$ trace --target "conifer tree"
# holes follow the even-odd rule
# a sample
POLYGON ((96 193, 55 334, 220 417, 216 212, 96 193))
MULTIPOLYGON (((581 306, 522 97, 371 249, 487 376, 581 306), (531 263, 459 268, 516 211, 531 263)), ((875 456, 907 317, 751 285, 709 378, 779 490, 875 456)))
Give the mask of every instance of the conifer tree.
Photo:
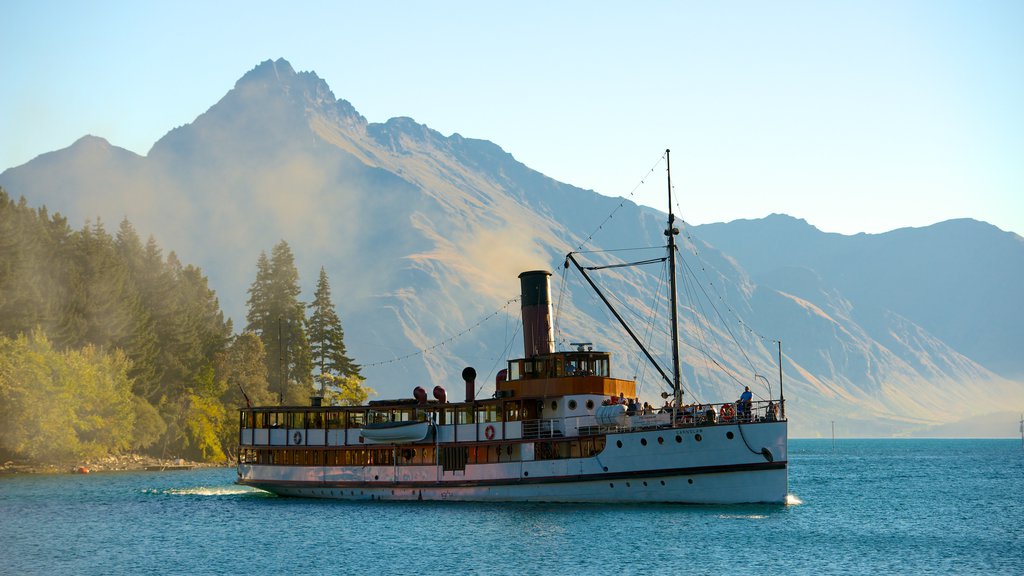
POLYGON ((303 403, 312 390, 310 377, 312 369, 309 347, 305 332, 305 306, 299 299, 300 292, 299 279, 292 252, 286 241, 282 240, 273 249, 269 261, 263 252, 257 263, 257 276, 249 291, 248 331, 258 334, 263 343, 266 354, 267 378, 271 388, 277 391, 282 402, 289 404, 303 403))
POLYGON ((353 376, 361 379, 358 366, 347 356, 342 326, 332 301, 329 283, 325 269, 321 267, 313 302, 309 306, 311 313, 307 325, 312 359, 318 370, 318 375, 331 374, 344 377, 353 376))

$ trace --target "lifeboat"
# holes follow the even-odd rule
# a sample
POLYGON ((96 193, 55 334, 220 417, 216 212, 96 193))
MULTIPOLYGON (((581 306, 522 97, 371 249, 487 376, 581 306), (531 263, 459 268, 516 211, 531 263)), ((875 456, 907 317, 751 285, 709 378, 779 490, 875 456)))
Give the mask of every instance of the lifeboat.
POLYGON ((361 429, 360 436, 366 443, 395 443, 416 442, 425 439, 430 431, 431 423, 423 421, 403 421, 401 422, 388 422, 368 424, 361 429))

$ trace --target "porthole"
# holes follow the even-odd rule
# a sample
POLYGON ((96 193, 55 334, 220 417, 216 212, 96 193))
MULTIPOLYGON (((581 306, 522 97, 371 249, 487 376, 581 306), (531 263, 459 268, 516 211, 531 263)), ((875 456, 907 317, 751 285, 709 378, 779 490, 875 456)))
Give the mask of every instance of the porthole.
POLYGON ((688 479, 688 484, 693 484, 693 482, 692 478, 690 479, 688 479))
POLYGON ((659 444, 663 444, 664 442, 664 438, 660 436, 658 438, 658 442, 659 444))
POLYGON ((614 488, 614 483, 609 483, 610 488, 614 488))
POLYGON ((626 482, 626 486, 627 488, 631 487, 631 484, 628 482, 626 482))
POLYGON ((645 481, 643 483, 644 488, 645 487, 649 484, 645 481))
POLYGON ((608 472, 608 467, 606 466, 604 466, 603 469, 604 472, 608 472))
POLYGON ((557 410, 557 401, 552 401, 551 404, 551 410, 553 411, 557 410))
POLYGON ((524 477, 529 476, 529 472, 528 471, 524 471, 523 473, 524 477))
POLYGON ((659 482, 661 483, 660 484, 663 486, 665 486, 665 481, 663 480, 659 482))
POLYGON ((694 438, 698 442, 702 441, 702 435, 700 434, 696 434, 694 438))
POLYGON ((726 435, 729 440, 730 438, 730 440, 734 438, 734 435, 732 431, 728 431, 726 435))
POLYGON ((568 408, 572 411, 577 409, 577 404, 576 400, 570 400, 568 404, 568 408))
POLYGON ((594 402, 591 398, 586 401, 586 408, 589 410, 593 410, 594 406, 594 402))
POLYGON ((374 479, 377 480, 379 479, 379 476, 375 475, 374 479))
POLYGON ((678 434, 675 438, 675 440, 677 443, 681 443, 682 441, 682 437, 679 435, 678 434))
POLYGON ((642 446, 646 446, 647 445, 647 441, 646 438, 642 438, 641 441, 640 440, 642 446))
POLYGON ((622 444, 621 440, 618 440, 616 443, 616 444, 618 448, 622 448, 622 444))

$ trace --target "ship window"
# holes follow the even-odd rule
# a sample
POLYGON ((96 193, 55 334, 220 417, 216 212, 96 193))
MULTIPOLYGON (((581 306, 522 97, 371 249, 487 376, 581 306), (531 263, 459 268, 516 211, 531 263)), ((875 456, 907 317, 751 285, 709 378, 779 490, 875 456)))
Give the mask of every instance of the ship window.
POLYGON ((576 410, 577 406, 577 401, 575 400, 570 400, 568 404, 569 411, 570 410, 576 410))
POLYGON ((326 428, 331 429, 335 429, 342 428, 342 413, 334 411, 325 413, 326 428))
POLYGON ((477 422, 500 422, 498 407, 497 404, 492 403, 478 406, 477 411, 477 422))
POLYGON ((594 402, 592 399, 588 399, 586 403, 586 406, 587 410, 593 410, 594 406, 594 402))
POLYGON ((474 423, 474 414, 472 406, 466 406, 458 408, 457 417, 458 415, 457 424, 470 424, 474 423))
POLYGON ((284 414, 276 412, 267 413, 268 421, 270 428, 278 428, 283 427, 284 423, 284 414))
POLYGON ((308 428, 320 429, 324 427, 324 423, 323 419, 324 413, 321 411, 314 412, 308 413, 307 424, 308 422, 308 428))
POLYGON ((521 419, 520 402, 518 401, 509 401, 505 403, 505 421, 517 421, 521 419))
POLYGON ((552 411, 556 411, 557 409, 557 401, 554 401, 554 399, 551 403, 551 409, 552 411))
POLYGON ((348 428, 361 428, 365 425, 366 421, 366 417, 367 413, 364 411, 354 411, 352 412, 348 412, 348 428))
POLYGON ((517 361, 513 362, 509 362, 508 379, 510 381, 519 380, 521 377, 521 363, 517 361))

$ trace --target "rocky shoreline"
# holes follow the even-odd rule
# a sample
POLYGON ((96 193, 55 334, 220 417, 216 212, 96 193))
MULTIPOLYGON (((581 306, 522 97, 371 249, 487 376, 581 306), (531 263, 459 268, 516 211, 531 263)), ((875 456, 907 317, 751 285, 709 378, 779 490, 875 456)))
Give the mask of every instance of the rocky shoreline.
POLYGON ((226 467, 230 465, 226 462, 200 462, 190 461, 178 458, 172 459, 167 459, 135 454, 123 454, 125 455, 110 456, 73 465, 38 464, 25 462, 7 461, 0 466, 0 474, 50 474, 85 473, 124 471, 141 471, 150 470, 154 471, 183 470, 198 468, 205 468, 226 467))

